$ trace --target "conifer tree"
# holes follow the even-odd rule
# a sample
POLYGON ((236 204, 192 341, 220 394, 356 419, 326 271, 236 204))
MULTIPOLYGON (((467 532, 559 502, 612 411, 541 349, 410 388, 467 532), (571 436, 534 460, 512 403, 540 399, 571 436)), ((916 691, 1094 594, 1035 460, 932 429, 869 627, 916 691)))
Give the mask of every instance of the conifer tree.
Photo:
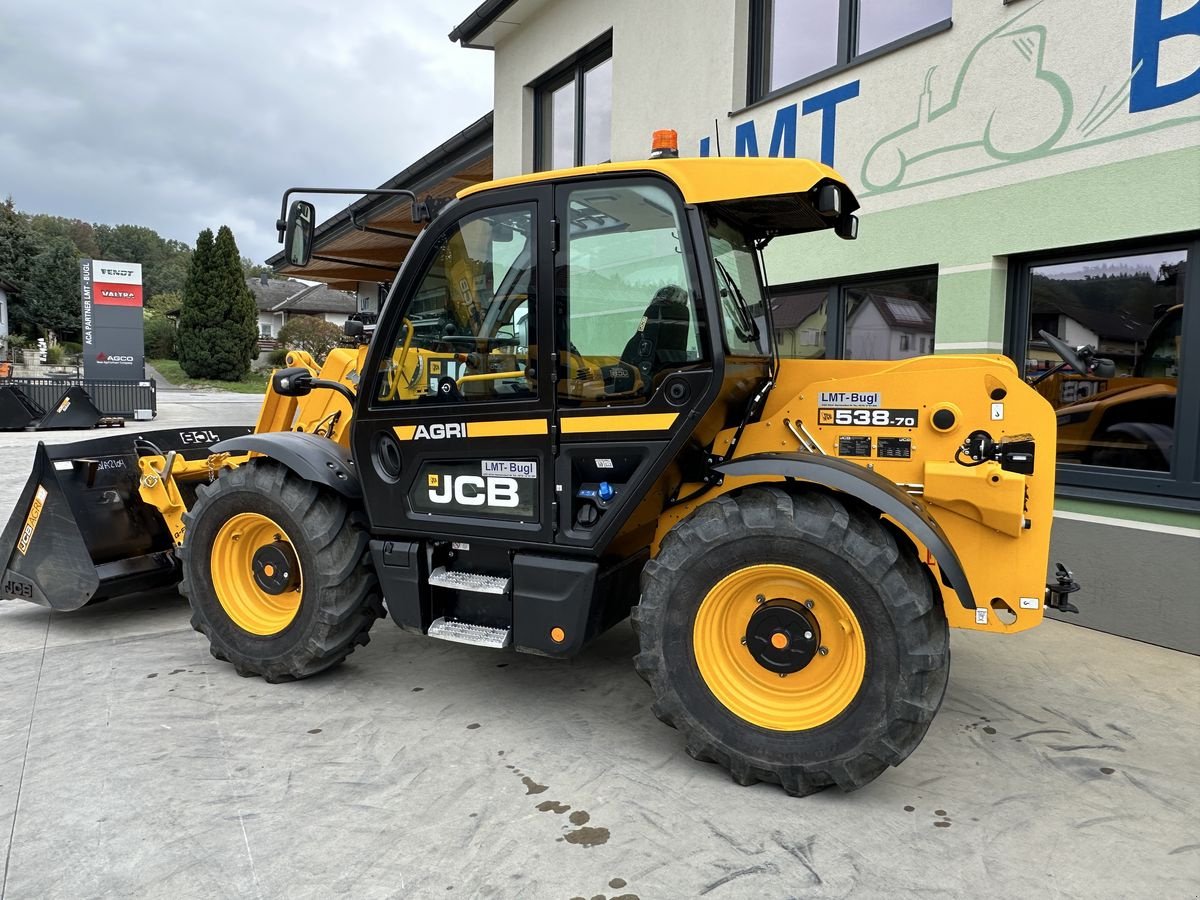
POLYGON ((192 377, 236 381, 245 376, 257 351, 257 312, 252 293, 245 283, 239 254, 233 234, 227 226, 221 226, 214 242, 211 230, 206 229, 199 235, 184 287, 177 343, 177 354, 181 367, 192 377))

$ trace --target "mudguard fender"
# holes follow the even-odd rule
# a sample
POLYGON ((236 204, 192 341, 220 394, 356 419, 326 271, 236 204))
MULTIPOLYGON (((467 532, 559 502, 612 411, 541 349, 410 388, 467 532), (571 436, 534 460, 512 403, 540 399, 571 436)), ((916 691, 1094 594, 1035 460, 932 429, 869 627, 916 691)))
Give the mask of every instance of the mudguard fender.
POLYGON ((254 434, 223 441, 212 446, 212 452, 238 454, 250 451, 269 457, 290 469, 303 479, 325 485, 350 500, 360 500, 362 496, 361 484, 352 458, 348 450, 326 438, 302 432, 276 432, 264 434, 254 434))
POLYGON ((830 488, 857 498, 898 522, 927 548, 937 562, 942 574, 965 608, 974 609, 976 605, 966 574, 945 533, 923 504, 874 471, 834 457, 794 453, 762 453, 739 458, 715 465, 713 471, 728 477, 771 475, 801 480, 830 488))

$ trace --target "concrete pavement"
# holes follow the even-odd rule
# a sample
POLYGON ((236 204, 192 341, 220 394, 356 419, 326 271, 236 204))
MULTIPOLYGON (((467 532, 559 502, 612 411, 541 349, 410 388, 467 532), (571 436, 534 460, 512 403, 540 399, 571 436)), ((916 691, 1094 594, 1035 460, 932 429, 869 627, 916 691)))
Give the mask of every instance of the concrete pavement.
MULTIPOLYGON (((334 673, 288 686, 243 679, 211 658, 177 594, 167 593, 59 614, 15 601, 0 602, 0 851, 6 855, 2 897, 693 897, 1191 897, 1200 883, 1200 659, 1056 622, 1013 638, 954 632, 951 681, 946 701, 923 744, 906 763, 852 796, 831 792, 794 800, 772 786, 738 787, 723 771, 687 758, 679 736, 649 713, 650 691, 632 671, 635 638, 625 623, 569 663, 430 641, 378 622, 371 642, 334 673)), ((257 399, 173 393, 155 427, 251 423, 257 399)), ((7 516, 23 481, 37 435, 0 435, 8 472, 0 482, 0 512, 7 516)))

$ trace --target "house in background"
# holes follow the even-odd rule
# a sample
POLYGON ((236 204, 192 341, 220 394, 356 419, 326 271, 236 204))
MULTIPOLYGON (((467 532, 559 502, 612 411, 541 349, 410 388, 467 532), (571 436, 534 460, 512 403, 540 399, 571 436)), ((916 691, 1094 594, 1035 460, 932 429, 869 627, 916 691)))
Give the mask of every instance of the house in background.
POLYGON ((16 293, 16 287, 8 282, 0 279, 0 342, 6 343, 9 332, 9 324, 8 301, 9 296, 16 293))
POLYGON ((292 316, 301 315, 317 316, 340 327, 358 309, 355 294, 334 290, 322 283, 311 285, 292 279, 278 279, 263 275, 246 279, 246 283, 254 295, 258 314, 259 348, 261 353, 276 349, 279 331, 292 316))

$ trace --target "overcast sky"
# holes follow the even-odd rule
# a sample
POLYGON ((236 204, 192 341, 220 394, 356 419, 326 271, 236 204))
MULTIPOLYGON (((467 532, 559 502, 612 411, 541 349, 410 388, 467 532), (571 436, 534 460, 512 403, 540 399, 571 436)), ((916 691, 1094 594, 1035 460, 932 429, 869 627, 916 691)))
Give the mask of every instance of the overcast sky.
MULTIPOLYGON (((11 193, 19 209, 112 224, 137 223, 193 245, 200 229, 229 224, 243 254, 261 261, 278 250, 274 226, 282 190, 292 185, 373 186, 383 182, 491 109, 493 54, 452 45, 446 34, 478 5, 479 0, 356 0, 352 4, 301 0, 214 0, 196 5, 147 0, 94 0, 88 2, 0 0, 0 199, 11 193)), ((338 198, 316 198, 321 219, 341 208, 338 198)))

